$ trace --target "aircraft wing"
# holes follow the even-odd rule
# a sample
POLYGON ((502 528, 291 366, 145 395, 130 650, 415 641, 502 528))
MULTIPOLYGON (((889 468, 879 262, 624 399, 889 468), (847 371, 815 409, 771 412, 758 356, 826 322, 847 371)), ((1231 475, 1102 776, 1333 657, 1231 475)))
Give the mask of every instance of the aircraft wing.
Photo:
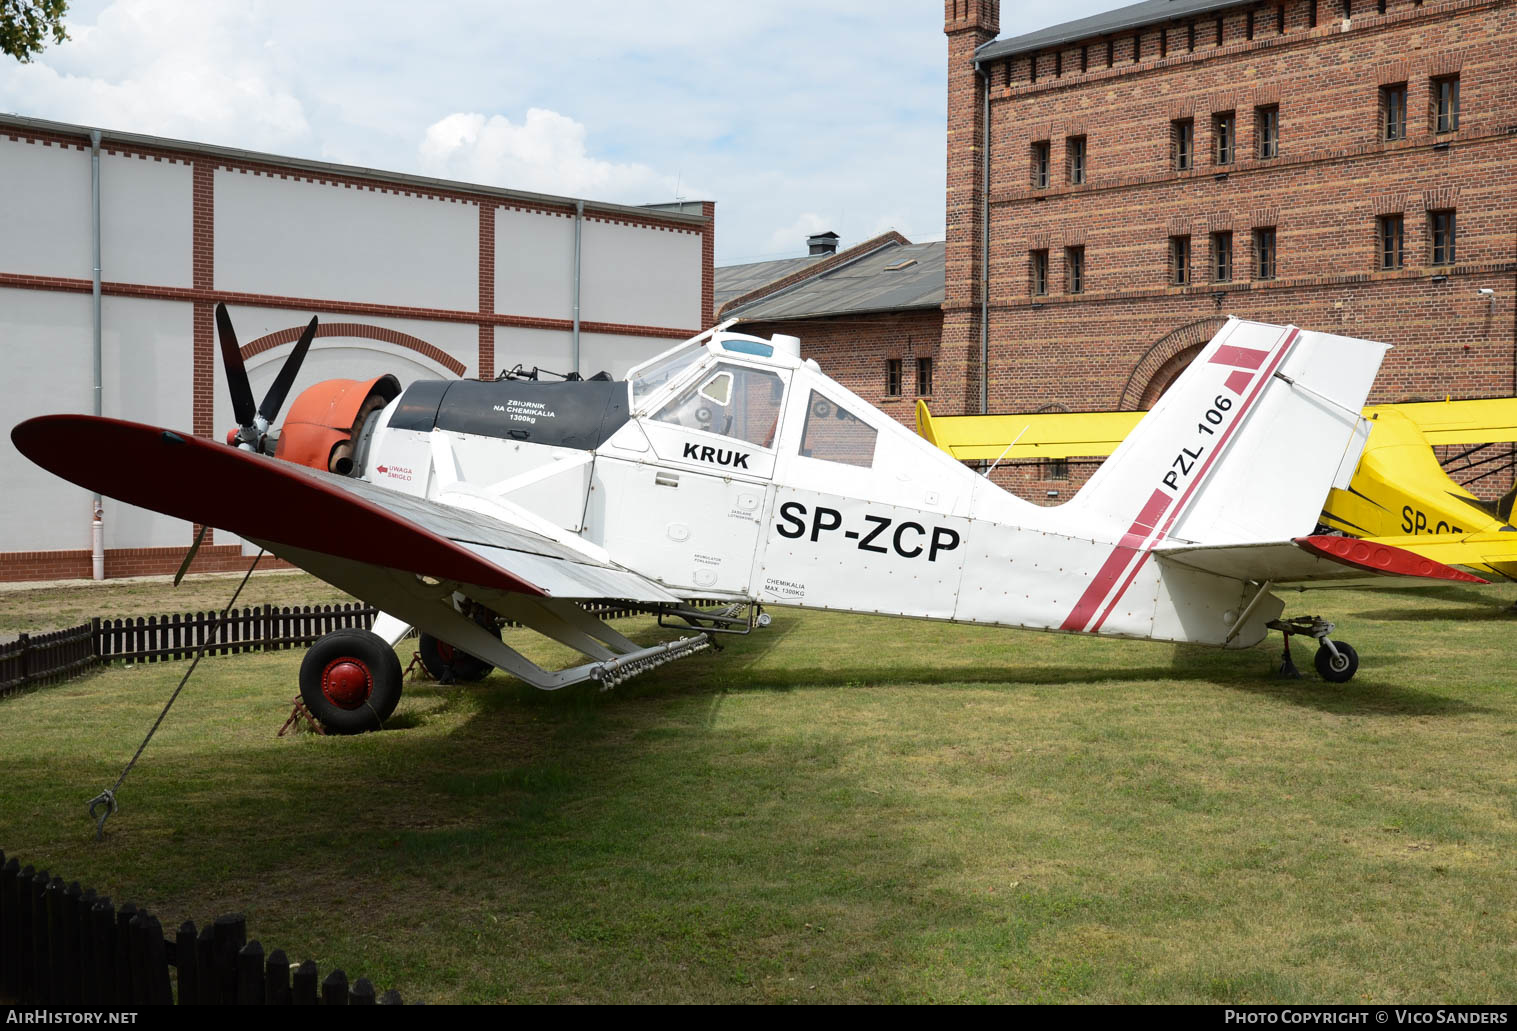
POLYGON ((679 598, 645 577, 507 521, 393 492, 361 480, 337 476, 159 427, 83 415, 56 415, 27 420, 12 430, 12 442, 28 458, 64 479, 118 500, 270 544, 283 558, 308 553, 511 593, 547 598, 584 599, 614 598, 653 603, 678 603, 679 598))
MULTIPOLYGON (((915 411, 918 434, 959 460, 1012 460, 1036 458, 1107 457, 1135 426, 1144 412, 1091 412, 933 417, 922 400, 915 411)), ((1363 411, 1371 419, 1388 410, 1413 421, 1430 445, 1479 444, 1517 441, 1517 397, 1480 400, 1402 403, 1368 406, 1363 411)))
MULTIPOLYGON (((1153 550, 1160 561, 1234 579, 1271 582, 1278 586, 1319 587, 1355 585, 1388 576, 1402 578, 1410 586, 1434 582, 1488 583, 1484 579, 1379 539, 1361 539, 1324 535, 1300 537, 1291 541, 1229 545, 1161 544, 1153 550)), ((1420 544, 1428 538, 1415 538, 1420 544)))
POLYGON ((1393 410, 1415 423, 1429 443, 1433 445, 1496 443, 1517 441, 1517 398, 1496 398, 1479 400, 1392 404, 1366 407, 1365 414, 1373 418, 1375 413, 1382 410, 1393 410))
POLYGON ((924 402, 919 401, 916 410, 918 434, 961 461, 1023 460, 1037 458, 1108 457, 1146 413, 1142 412, 1039 413, 1010 415, 988 415, 933 418, 924 402))

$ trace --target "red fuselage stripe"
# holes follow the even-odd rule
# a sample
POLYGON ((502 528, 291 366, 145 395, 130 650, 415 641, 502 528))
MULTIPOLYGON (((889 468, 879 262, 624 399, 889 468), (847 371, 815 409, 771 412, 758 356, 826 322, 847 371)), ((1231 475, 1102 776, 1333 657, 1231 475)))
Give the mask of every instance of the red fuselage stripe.
POLYGON ((1135 520, 1124 534, 1118 545, 1108 557, 1067 618, 1059 629, 1078 630, 1084 627, 1132 557, 1133 553, 1153 531, 1159 519, 1173 498, 1161 489, 1155 489, 1135 520))

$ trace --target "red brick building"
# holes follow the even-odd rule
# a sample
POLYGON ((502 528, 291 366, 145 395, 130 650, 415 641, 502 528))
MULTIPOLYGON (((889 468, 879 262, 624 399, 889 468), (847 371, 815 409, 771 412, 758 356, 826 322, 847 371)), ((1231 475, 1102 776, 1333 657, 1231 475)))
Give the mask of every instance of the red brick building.
MULTIPOLYGON (((999 0, 945 0, 948 70, 946 289, 933 407, 942 413, 1146 408, 1228 314, 1391 342, 1372 401, 1510 395, 1517 385, 1517 2, 1506 0, 1286 0, 1282 3, 1153 0, 1015 38, 999 40, 999 0)), ((1040 497, 1048 485, 1021 472, 1010 481, 1040 497)))

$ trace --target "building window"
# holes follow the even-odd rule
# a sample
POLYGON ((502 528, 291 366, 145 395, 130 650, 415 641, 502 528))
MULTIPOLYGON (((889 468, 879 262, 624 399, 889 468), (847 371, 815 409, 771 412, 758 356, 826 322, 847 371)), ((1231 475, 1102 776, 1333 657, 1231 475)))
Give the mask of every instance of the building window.
POLYGON ((1066 289, 1068 293, 1078 294, 1083 292, 1085 283, 1085 248, 1081 246, 1065 248, 1066 289))
POLYGON ((916 359, 917 371, 917 392, 919 396, 932 396, 932 360, 929 356, 916 359))
POLYGON ((1448 76, 1434 79, 1432 83, 1432 97, 1434 112, 1435 133, 1444 133, 1456 131, 1459 126, 1459 117, 1460 93, 1458 76, 1448 76))
POLYGON ((1214 163, 1221 165, 1231 164, 1234 160, 1236 141, 1236 120, 1234 112, 1230 111, 1213 115, 1213 137, 1214 141, 1213 154, 1214 163))
POLYGON ((1087 140, 1085 136, 1075 136, 1067 138, 1066 145, 1068 182, 1072 184, 1078 185, 1086 183, 1086 162, 1087 140))
POLYGON ((1067 481, 1069 477, 1069 464, 1067 458, 1039 459, 1041 476, 1042 480, 1061 481, 1067 481))
POLYGON ((1213 281, 1221 283, 1231 282, 1233 274, 1232 245, 1233 241, 1232 232, 1217 232, 1210 235, 1211 253, 1210 268, 1213 281))
POLYGON ((1133 57, 1132 59, 1135 64, 1141 60, 1141 34, 1135 33, 1132 39, 1133 57))
POLYGON ((1404 216, 1400 213, 1383 216, 1377 219, 1377 233, 1379 260, 1379 268, 1386 270, 1400 269, 1404 267, 1404 216))
POLYGON ((1032 144, 1031 153, 1031 162, 1032 184, 1035 189, 1043 189, 1048 187, 1050 183, 1050 141, 1039 141, 1032 144))
POLYGON ((1088 72, 1089 56, 1089 44, 1081 46, 1080 70, 1082 74, 1088 72))
POLYGON ((1342 14, 1343 18, 1347 20, 1351 18, 1352 8, 1352 0, 1341 0, 1342 14))
POLYGON ((1454 210, 1429 211, 1429 224, 1432 236, 1432 264, 1436 266, 1446 266, 1455 264, 1456 220, 1454 210))
POLYGON ((1168 280, 1171 285, 1184 286, 1191 282, 1190 268, 1191 264, 1191 239, 1189 235, 1170 236, 1169 247, 1169 273, 1168 280))
POLYGON ((1383 16, 1387 11, 1387 0, 1378 0, 1377 5, 1377 12, 1383 16))
POLYGON ((1037 83, 1037 54, 1033 53, 1029 58, 1029 83, 1037 83))
POLYGON ((1255 10, 1249 9, 1246 15, 1246 38, 1252 41, 1255 37, 1255 10))
POLYGON ((1215 20, 1215 45, 1222 46, 1224 39, 1224 19, 1222 15, 1218 15, 1215 20))
POLYGON ((1033 296, 1045 296, 1048 291, 1048 250, 1035 250, 1030 252, 1030 289, 1033 296))
POLYGON ((1407 83, 1399 83, 1380 87, 1381 135, 1383 140, 1392 141, 1406 138, 1407 83))
POLYGON ((1276 6, 1276 32, 1283 35, 1286 31, 1285 6, 1281 4, 1276 6))
POLYGON ((1194 119, 1185 119, 1172 122, 1171 133, 1173 168, 1182 171, 1192 169, 1194 159, 1194 119))
POLYGON ((1309 12, 1308 16, 1309 28, 1316 28, 1318 24, 1318 0, 1310 0, 1309 5, 1309 12))
POLYGON ((1192 19, 1187 26, 1187 51, 1192 53, 1195 49, 1195 23, 1192 19))
POLYGON ((1054 73, 1056 78, 1062 77, 1062 61, 1063 51, 1060 50, 1055 52, 1055 68, 1054 73))
POLYGON ((1109 69, 1114 66, 1114 40, 1108 40, 1106 47, 1106 65, 1109 69))
POLYGON ((889 358, 886 362, 886 397, 897 397, 901 395, 902 387, 902 358, 889 358))
POLYGON ((1256 108, 1255 117, 1256 138, 1258 142, 1258 157, 1262 159, 1274 158, 1278 156, 1279 136, 1279 109, 1277 104, 1256 108))
POLYGON ((1276 229, 1272 226, 1253 229, 1252 239, 1254 268, 1254 279, 1271 280, 1276 278, 1276 229))

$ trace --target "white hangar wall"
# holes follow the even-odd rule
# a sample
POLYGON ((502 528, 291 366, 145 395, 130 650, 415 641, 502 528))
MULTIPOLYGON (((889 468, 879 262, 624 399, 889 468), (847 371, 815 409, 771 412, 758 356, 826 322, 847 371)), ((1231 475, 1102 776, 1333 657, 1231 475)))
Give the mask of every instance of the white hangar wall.
POLYGON ((456 200, 412 196, 219 168, 215 174, 215 286, 233 292, 304 298, 374 297, 374 285, 384 283, 386 303, 410 307, 478 311, 478 208, 456 200))
MULTIPOLYGON (((404 385, 423 377, 491 377, 515 364, 568 372, 573 351, 576 201, 105 131, 100 149, 103 414, 222 438, 233 421, 211 315, 217 301, 228 303, 255 395, 261 398, 312 314, 322 327, 291 394, 323 379, 396 375, 404 385)), ((90 129, 0 114, 0 344, 6 360, 0 382, 0 581, 90 576, 91 497, 32 465, 10 446, 9 427, 38 414, 92 411, 92 226, 90 129)), ((580 272, 580 369, 617 375, 708 325, 712 309, 714 205, 635 208, 582 201, 580 272)), ((108 500, 105 504, 106 576, 173 572, 192 538, 192 526, 108 500)), ((195 568, 240 568, 240 541, 214 533, 195 568)))

